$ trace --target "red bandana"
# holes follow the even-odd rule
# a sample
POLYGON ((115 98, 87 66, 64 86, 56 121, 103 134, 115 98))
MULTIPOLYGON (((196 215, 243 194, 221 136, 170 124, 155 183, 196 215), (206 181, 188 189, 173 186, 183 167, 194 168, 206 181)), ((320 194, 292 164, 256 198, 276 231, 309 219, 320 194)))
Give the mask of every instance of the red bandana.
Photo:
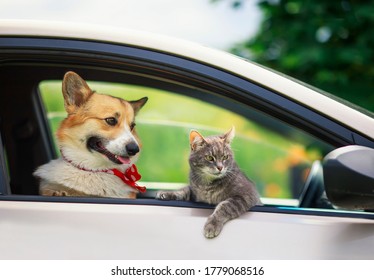
POLYGON ((135 182, 141 179, 141 175, 138 172, 137 168, 135 164, 131 165, 123 174, 120 170, 113 168, 115 169, 94 170, 87 169, 78 165, 74 164, 71 160, 67 159, 61 152, 62 158, 69 163, 78 169, 90 172, 102 172, 114 175, 121 179, 125 184, 136 189, 142 193, 146 192, 146 187, 144 186, 140 186, 135 182))
POLYGON ((104 172, 111 174, 113 174, 118 177, 126 184, 138 190, 142 193, 146 192, 146 187, 142 186, 140 186, 135 182, 141 179, 141 175, 139 174, 135 165, 132 165, 123 173, 117 169, 113 169, 107 170, 104 172))

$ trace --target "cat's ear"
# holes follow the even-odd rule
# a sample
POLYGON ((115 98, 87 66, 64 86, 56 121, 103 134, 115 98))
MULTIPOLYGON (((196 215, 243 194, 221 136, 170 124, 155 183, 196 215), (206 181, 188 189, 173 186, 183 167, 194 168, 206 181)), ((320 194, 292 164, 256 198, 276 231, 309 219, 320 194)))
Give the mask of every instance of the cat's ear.
POLYGON ((232 128, 221 137, 224 139, 225 143, 230 144, 231 144, 232 141, 235 135, 235 128, 233 125, 232 128))
POLYGON ((189 136, 190 142, 190 143, 191 150, 195 150, 194 151, 203 146, 206 142, 203 136, 198 132, 194 130, 193 129, 190 133, 190 138, 189 136))

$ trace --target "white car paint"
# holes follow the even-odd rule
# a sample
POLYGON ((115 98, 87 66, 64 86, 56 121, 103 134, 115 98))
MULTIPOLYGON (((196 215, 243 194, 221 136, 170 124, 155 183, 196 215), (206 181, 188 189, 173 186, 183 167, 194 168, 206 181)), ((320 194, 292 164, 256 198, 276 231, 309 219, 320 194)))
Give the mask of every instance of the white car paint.
POLYGON ((207 217, 213 210, 171 207, 95 204, 15 202, 0 201, 0 259, 170 259, 211 259, 255 259, 259 260, 270 259, 372 259, 374 255, 374 224, 371 220, 300 215, 249 212, 237 219, 227 223, 219 236, 211 240, 203 237, 203 226, 207 217))

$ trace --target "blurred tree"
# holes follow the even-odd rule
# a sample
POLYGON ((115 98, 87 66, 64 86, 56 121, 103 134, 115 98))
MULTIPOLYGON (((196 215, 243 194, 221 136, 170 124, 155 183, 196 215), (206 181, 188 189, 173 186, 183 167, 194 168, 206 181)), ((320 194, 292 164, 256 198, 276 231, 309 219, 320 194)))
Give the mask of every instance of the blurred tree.
MULTIPOLYGON (((253 38, 238 44, 231 49, 232 52, 284 73, 357 104, 369 110, 374 112, 374 0, 351 1, 347 0, 337 1, 313 0, 259 0, 258 5, 263 13, 263 18, 257 35, 253 38)), ((225 0, 231 2, 233 8, 239 8, 247 2, 243 0, 225 0)))

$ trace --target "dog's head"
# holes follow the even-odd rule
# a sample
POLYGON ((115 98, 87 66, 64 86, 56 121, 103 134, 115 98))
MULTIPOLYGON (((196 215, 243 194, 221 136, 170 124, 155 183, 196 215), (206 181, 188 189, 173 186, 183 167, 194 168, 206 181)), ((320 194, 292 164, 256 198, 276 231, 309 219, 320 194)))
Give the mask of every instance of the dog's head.
POLYGON ((135 116, 147 101, 147 97, 134 101, 126 101, 122 99, 106 95, 93 92, 82 78, 74 72, 67 72, 64 77, 62 87, 65 108, 68 114, 67 118, 62 122, 57 132, 57 136, 61 151, 66 158, 75 164, 83 168, 95 170, 100 169, 119 168, 123 170, 127 168, 137 160, 140 150, 141 144, 135 129, 135 116))

